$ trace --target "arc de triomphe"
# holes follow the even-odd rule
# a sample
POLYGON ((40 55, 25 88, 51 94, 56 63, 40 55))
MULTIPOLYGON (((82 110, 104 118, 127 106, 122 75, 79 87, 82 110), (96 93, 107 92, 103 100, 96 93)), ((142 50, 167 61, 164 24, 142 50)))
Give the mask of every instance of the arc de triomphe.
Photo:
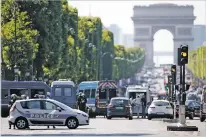
POLYGON ((133 11, 133 15, 132 19, 134 24, 134 44, 139 46, 145 49, 146 53, 146 58, 145 65, 148 66, 153 67, 154 63, 153 62, 153 37, 156 32, 162 29, 165 29, 169 31, 173 34, 174 46, 174 63, 177 64, 177 48, 179 48, 181 44, 185 44, 189 45, 189 50, 191 45, 192 47, 193 45, 193 28, 195 17, 193 12, 194 8, 193 6, 180 6, 173 4, 151 4, 153 5, 145 6, 134 6, 133 11))

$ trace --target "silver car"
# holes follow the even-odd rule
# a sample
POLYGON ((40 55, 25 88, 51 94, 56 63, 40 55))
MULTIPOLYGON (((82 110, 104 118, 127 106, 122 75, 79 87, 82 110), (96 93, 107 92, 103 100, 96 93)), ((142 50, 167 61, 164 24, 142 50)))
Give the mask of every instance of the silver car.
POLYGON ((125 97, 115 97, 111 99, 109 105, 107 107, 107 119, 110 119, 114 117, 122 117, 129 118, 129 120, 132 120, 133 119, 132 112, 132 108, 131 103, 129 99, 125 97))

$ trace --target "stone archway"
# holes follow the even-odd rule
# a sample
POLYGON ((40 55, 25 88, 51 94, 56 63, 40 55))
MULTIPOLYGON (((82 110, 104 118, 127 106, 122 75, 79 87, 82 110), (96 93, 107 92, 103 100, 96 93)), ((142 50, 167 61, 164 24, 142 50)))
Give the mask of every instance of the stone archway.
POLYGON ((145 6, 134 6, 133 11, 133 15, 132 19, 134 24, 134 43, 145 49, 146 53, 146 58, 145 65, 151 67, 153 67, 154 64, 153 59, 153 37, 154 35, 158 30, 165 29, 169 31, 173 34, 174 40, 174 50, 173 58, 175 64, 177 64, 177 48, 179 48, 181 44, 185 44, 189 45, 189 50, 193 45, 193 40, 194 40, 192 28, 193 30, 193 28, 195 17, 193 12, 194 8, 193 6, 179 6, 175 4, 151 4, 153 5, 145 6))

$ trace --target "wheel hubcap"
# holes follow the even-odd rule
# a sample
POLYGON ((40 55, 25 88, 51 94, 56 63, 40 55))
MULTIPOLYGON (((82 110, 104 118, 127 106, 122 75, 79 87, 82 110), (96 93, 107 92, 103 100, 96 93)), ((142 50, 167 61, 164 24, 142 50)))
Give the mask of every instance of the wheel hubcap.
POLYGON ((71 119, 67 121, 69 122, 68 123, 69 127, 75 127, 77 123, 76 124, 76 120, 72 119, 71 119))
POLYGON ((27 123, 23 120, 19 120, 17 123, 17 127, 22 128, 24 128, 26 124, 27 123))

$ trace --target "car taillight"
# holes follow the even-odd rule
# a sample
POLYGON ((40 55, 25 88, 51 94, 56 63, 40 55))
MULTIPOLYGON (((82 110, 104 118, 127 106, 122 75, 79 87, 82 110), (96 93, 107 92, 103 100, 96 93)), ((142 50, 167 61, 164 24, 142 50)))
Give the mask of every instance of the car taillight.
POLYGON ((12 112, 16 109, 16 105, 15 104, 12 108, 11 106, 10 112, 12 112))

